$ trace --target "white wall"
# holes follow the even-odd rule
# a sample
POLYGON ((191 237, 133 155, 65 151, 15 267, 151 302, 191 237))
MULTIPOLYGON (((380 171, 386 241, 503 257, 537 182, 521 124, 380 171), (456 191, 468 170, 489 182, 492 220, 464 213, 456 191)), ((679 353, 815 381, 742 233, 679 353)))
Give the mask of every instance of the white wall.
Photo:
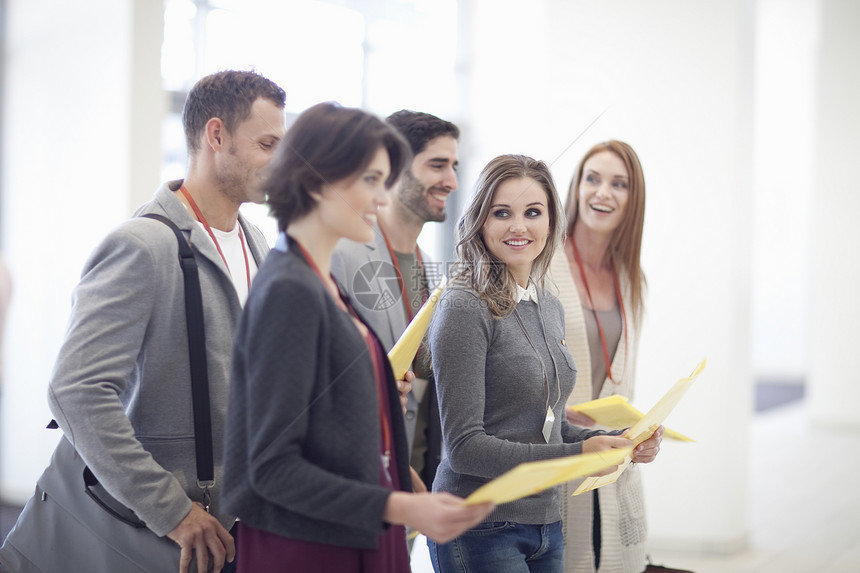
POLYGON ((699 440, 693 445, 666 444, 659 464, 645 469, 650 536, 653 544, 722 552, 741 548, 747 543, 746 433, 751 407, 751 376, 748 328, 749 324, 751 213, 752 3, 744 1, 656 1, 570 2, 559 0, 525 3, 469 1, 475 26, 471 45, 473 73, 470 102, 475 171, 497 153, 520 152, 550 161, 561 193, 565 193, 576 162, 592 144, 612 137, 628 141, 638 151, 644 167, 648 191, 643 259, 650 286, 647 321, 640 348, 638 389, 634 403, 646 410, 676 379, 686 376, 705 355, 709 364, 670 424, 699 440), (581 131, 603 112, 599 120, 579 138, 581 131))
POLYGON ((860 66, 858 60, 860 37, 857 32, 860 21, 860 3, 844 0, 821 0, 821 45, 818 100, 817 161, 813 204, 812 283, 812 308, 811 405, 813 419, 820 424, 860 429, 860 416, 856 411, 860 399, 856 359, 860 344, 858 290, 860 283, 860 182, 856 174, 860 149, 860 66))
MULTIPOLYGON (((43 428, 51 418, 46 402, 47 384, 70 310, 70 295, 88 253, 108 230, 129 215, 133 173, 135 184, 149 185, 151 195, 157 182, 160 111, 154 103, 145 106, 131 94, 135 69, 152 70, 142 60, 133 60, 133 51, 135 1, 95 0, 80 4, 55 0, 9 0, 8 7, 4 120, 2 226, 4 253, 14 278, 14 292, 6 334, 4 386, 0 416, 0 493, 5 501, 26 501, 60 434, 43 428), (154 143, 157 161, 153 167, 144 156, 132 161, 132 122, 154 122, 156 126, 154 143), (154 178, 146 182, 140 172, 148 167, 154 178)), ((157 71, 160 27, 146 31, 154 45, 157 71)), ((134 145, 147 146, 146 133, 138 131, 134 145)), ((140 6, 147 4, 160 12, 159 3, 140 0, 140 6)), ((153 21, 143 13, 136 12, 141 21, 153 21)))

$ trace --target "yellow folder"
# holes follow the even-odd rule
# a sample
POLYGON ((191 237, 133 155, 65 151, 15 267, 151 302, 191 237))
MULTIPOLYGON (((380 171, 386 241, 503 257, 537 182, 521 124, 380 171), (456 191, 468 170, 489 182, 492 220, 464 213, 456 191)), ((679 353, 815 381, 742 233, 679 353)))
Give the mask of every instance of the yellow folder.
MULTIPOLYGON (((670 389, 645 415, 634 424, 625 435, 638 445, 648 439, 675 407, 705 366, 706 362, 704 358, 696 367, 689 377, 679 380, 670 389)), ((584 480, 580 486, 574 491, 573 495, 577 495, 604 485, 615 482, 629 464, 632 459, 628 456, 614 473, 600 477, 590 477, 584 480)))
POLYGON ((447 283, 447 278, 443 277, 439 285, 432 293, 412 319, 403 333, 388 354, 395 379, 402 380, 414 360, 441 295, 447 283))
MULTIPOLYGON (((644 417, 644 414, 630 404, 626 397, 619 395, 610 396, 571 406, 570 409, 584 414, 590 417, 599 425, 613 429, 622 429, 631 427, 644 417)), ((692 439, 671 429, 665 428, 664 437, 675 439, 681 441, 692 442, 692 439)))
POLYGON ((633 452, 630 447, 587 454, 575 455, 521 464, 476 490, 465 501, 466 506, 487 502, 502 504, 534 494, 567 481, 598 472, 608 467, 620 464, 633 452))

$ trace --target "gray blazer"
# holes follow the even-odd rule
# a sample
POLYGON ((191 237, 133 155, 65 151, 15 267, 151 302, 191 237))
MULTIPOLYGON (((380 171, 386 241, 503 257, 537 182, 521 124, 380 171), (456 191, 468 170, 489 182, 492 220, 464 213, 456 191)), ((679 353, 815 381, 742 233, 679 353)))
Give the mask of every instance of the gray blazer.
MULTIPOLYGON (((107 491, 139 516, 160 537, 170 532, 190 510, 192 501, 203 499, 197 481, 183 280, 175 235, 161 222, 137 217, 127 221, 108 234, 86 262, 81 279, 74 292, 71 317, 49 386, 49 407, 67 437, 107 491)), ((242 309, 226 267, 207 233, 199 226, 172 192, 182 183, 175 180, 162 186, 135 214, 156 213, 168 216, 185 234, 197 258, 203 298, 215 465, 212 511, 228 530, 235 518, 218 512, 223 463, 222 448, 234 330, 242 309)), ((260 266, 268 250, 263 234, 239 215, 253 258, 260 266)))
MULTIPOLYGON (((400 291, 395 289, 392 294, 396 299, 393 303, 383 297, 388 287, 379 280, 379 275, 373 275, 381 263, 392 266, 382 269, 382 276, 386 276, 386 270, 393 268, 393 263, 382 234, 377 228, 374 241, 370 243, 360 243, 346 239, 340 239, 332 257, 331 272, 343 291, 349 296, 354 308, 378 335, 386 351, 392 348, 409 323, 401 297, 400 291), (373 278, 369 290, 363 290, 364 282, 362 277, 373 278)), ((413 442, 418 406, 416 398, 410 393, 404 418, 410 450, 413 442)), ((431 291, 436 287, 437 279, 434 273, 425 273, 431 291)), ((431 258, 421 249, 421 258, 428 263, 431 258)))

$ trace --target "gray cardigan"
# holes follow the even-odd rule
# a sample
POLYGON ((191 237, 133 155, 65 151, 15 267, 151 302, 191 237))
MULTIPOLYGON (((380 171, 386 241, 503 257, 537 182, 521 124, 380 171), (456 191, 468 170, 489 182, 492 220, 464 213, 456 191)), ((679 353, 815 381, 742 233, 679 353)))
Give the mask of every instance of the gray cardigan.
MULTIPOLYGON (((434 491, 446 491, 465 497, 484 484, 521 463, 582 453, 582 440, 605 432, 588 430, 567 424, 564 411, 566 401, 574 385, 577 369, 565 344, 563 312, 559 300, 548 293, 539 293, 540 306, 531 300, 518 302, 516 309, 528 334, 528 339, 514 313, 498 320, 494 318, 474 290, 461 285, 452 285, 443 294, 430 326, 430 347, 439 397, 445 453, 433 485, 434 491), (547 408, 547 390, 555 419, 548 444, 542 433, 547 408), (541 360, 545 366, 548 384, 543 379, 541 360)), ((557 488, 499 506, 485 521, 509 521, 527 524, 546 524, 560 520, 557 488)))
MULTIPOLYGON (((157 535, 169 533, 191 509, 191 500, 203 499, 197 484, 183 277, 179 263, 176 236, 161 222, 138 217, 125 222, 108 234, 86 262, 81 280, 74 291, 71 317, 49 386, 49 407, 66 436, 108 492, 136 513, 157 535)), ((172 192, 182 182, 176 181, 163 185, 152 200, 136 212, 166 214, 184 233, 196 255, 203 297, 213 435, 216 486, 213 490, 212 511, 228 530, 235 518, 220 511, 219 497, 223 460, 221 446, 226 412, 233 330, 242 310, 229 274, 214 244, 172 192)), ((263 235, 239 215, 251 251, 259 266, 268 251, 263 235)))
MULTIPOLYGON (((292 241, 286 253, 279 243, 257 273, 236 335, 227 437, 224 504, 246 524, 289 538, 350 547, 374 549, 385 526, 382 515, 391 491, 380 485, 380 427, 376 381, 368 349, 350 317, 340 309, 292 241)), ((398 394, 388 360, 384 360, 394 450, 401 490, 411 491, 405 431, 398 394)))

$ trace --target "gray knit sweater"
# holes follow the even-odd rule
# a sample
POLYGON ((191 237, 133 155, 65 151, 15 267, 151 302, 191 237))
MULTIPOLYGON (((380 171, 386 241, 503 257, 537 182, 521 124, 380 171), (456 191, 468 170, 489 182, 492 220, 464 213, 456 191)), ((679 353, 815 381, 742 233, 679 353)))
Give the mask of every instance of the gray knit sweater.
MULTIPOLYGON (((540 304, 524 300, 517 304, 516 313, 496 320, 473 289, 453 284, 443 294, 430 326, 429 339, 443 428, 443 458, 433 485, 433 491, 445 491, 465 497, 484 484, 521 463, 582 453, 582 440, 603 433, 568 425, 564 414, 565 402, 575 383, 576 369, 564 338, 564 322, 562 306, 556 297, 544 292, 539 293, 540 304), (548 444, 542 433, 547 408, 547 391, 555 419, 548 444)), ((546 524, 560 520, 558 492, 553 489, 499 506, 485 521, 509 521, 527 524, 546 524)))

